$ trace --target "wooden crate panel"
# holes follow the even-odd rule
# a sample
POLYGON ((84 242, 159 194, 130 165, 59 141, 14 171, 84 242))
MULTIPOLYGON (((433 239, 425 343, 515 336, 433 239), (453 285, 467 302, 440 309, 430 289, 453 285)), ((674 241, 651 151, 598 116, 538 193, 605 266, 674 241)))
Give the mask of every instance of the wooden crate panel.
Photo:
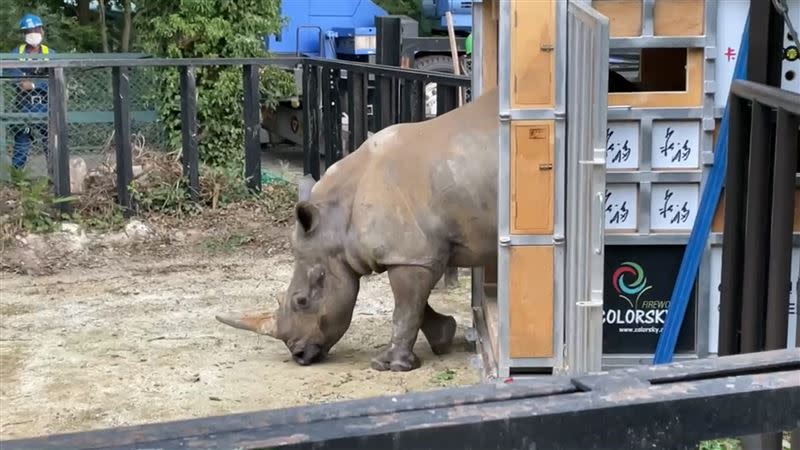
POLYGON ((553 357, 554 315, 553 246, 521 246, 511 248, 510 255, 509 284, 509 355, 513 358, 553 357))
POLYGON ((515 121, 511 128, 511 152, 510 221, 512 234, 553 234, 554 209, 553 205, 554 183, 554 123, 550 121, 515 121))
POLYGON ((482 47, 482 66, 480 69, 482 72, 482 92, 485 92, 493 88, 497 87, 498 61, 498 19, 495 12, 498 6, 499 0, 484 0, 483 8, 481 36, 483 40, 482 47))
POLYGON ((704 34, 705 11, 705 0, 655 0, 653 13, 654 17, 653 31, 655 36, 700 36, 704 34))
POLYGON ((636 37, 642 35, 642 20, 643 4, 642 0, 593 0, 591 6, 609 19, 609 31, 610 37, 636 37))
POLYGON ((495 360, 499 360, 500 355, 499 350, 500 333, 499 328, 500 318, 498 305, 496 297, 492 297, 486 296, 482 308, 488 336, 489 344, 491 351, 494 356, 495 360))
MULTIPOLYGON (((704 49, 686 49, 686 77, 685 90, 673 91, 627 92, 620 92, 610 93, 608 99, 609 106, 625 106, 649 108, 678 107, 697 107, 702 106, 703 94, 703 53, 704 49)), ((657 72, 657 69, 647 69, 647 49, 644 49, 641 66, 643 74, 648 71, 652 73, 657 72)))
POLYGON ((556 33, 556 0, 539 0, 535 1, 515 1, 511 3, 512 30, 511 37, 511 59, 510 63, 511 75, 511 103, 513 108, 537 107, 546 108, 554 106, 555 57, 556 33))

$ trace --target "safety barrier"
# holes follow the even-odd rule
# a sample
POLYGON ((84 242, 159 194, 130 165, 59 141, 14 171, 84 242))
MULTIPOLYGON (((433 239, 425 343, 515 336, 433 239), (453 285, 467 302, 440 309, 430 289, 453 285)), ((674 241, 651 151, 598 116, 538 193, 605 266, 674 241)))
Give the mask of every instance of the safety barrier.
POLYGON ((766 431, 778 432, 796 427, 800 420, 800 348, 646 367, 639 367, 577 377, 561 376, 509 383, 490 384, 265 411, 6 441, 0 443, 4 450, 49 449, 161 449, 207 448, 222 449, 407 449, 422 450, 475 449, 588 449, 696 448, 698 441, 766 431))
MULTIPOLYGON (((722 256, 722 283, 720 307, 719 355, 723 355, 783 348, 787 347, 788 331, 788 307, 793 234, 798 156, 798 127, 800 123, 800 95, 781 89, 738 79, 732 85, 729 101, 730 117, 723 251, 722 256)), ((800 333, 800 326, 794 332, 800 333)))
MULTIPOLYGON (((39 120, 46 120, 48 135, 49 173, 53 180, 56 198, 70 196, 69 166, 71 142, 68 115, 68 102, 73 102, 65 72, 76 69, 110 69, 113 105, 113 130, 117 172, 117 201, 128 216, 134 212, 128 187, 133 178, 132 165, 132 124, 136 118, 133 108, 136 97, 131 95, 132 71, 153 68, 178 71, 180 76, 180 92, 183 172, 191 192, 195 197, 199 191, 199 161, 197 135, 197 93, 196 72, 198 67, 213 66, 241 66, 244 98, 243 117, 245 176, 250 190, 259 190, 261 186, 261 131, 260 67, 275 66, 290 69, 303 65, 303 103, 313 107, 304 107, 305 173, 311 173, 317 178, 321 175, 318 155, 324 155, 326 167, 344 156, 340 137, 342 133, 340 112, 346 103, 350 118, 349 151, 353 151, 366 139, 368 130, 368 94, 372 88, 377 91, 377 123, 371 127, 379 129, 394 123, 420 120, 424 118, 422 82, 435 82, 442 86, 439 111, 447 111, 457 106, 454 88, 469 85, 469 78, 372 64, 305 58, 210 58, 171 59, 101 58, 96 59, 44 58, 34 56, 26 61, 0 59, 0 71, 13 73, 16 69, 33 67, 47 73, 48 105, 46 112, 39 112, 39 120), (378 86, 373 88, 370 82, 374 80, 378 86)), ((69 202, 61 202, 58 207, 68 211, 69 202)))
POLYGON ((376 131, 398 123, 405 123, 425 120, 425 83, 437 83, 436 116, 443 114, 458 106, 458 87, 470 87, 470 79, 467 77, 380 65, 337 61, 306 57, 303 62, 303 137, 305 161, 304 172, 317 179, 324 173, 324 167, 329 167, 347 154, 356 150, 367 138, 370 131, 376 131), (345 110, 348 124, 345 150, 342 137, 344 131, 340 118, 345 110), (370 81, 373 81, 374 94, 370 96, 370 81))
MULTIPOLYGON (((42 167, 47 150, 48 130, 48 74, 46 69, 38 69, 33 75, 23 78, 32 82, 33 86, 21 86, 19 73, 14 69, 0 70, 0 149, 14 148, 11 157, 17 166, 42 167)), ((65 69, 65 80, 70 97, 67 114, 67 126, 69 131, 71 152, 92 159, 106 148, 114 126, 111 75, 111 69, 103 67, 65 69)), ((152 82, 153 68, 133 70, 131 81, 133 129, 150 143, 162 143, 162 137, 152 125, 156 119, 155 110, 148 100, 154 96, 156 85, 152 82)), ((109 59, 109 54, 50 54, 46 57, 51 60, 76 59, 109 59)), ((13 53, 0 53, 0 60, 18 60, 20 56, 13 53)), ((116 54, 115 58, 145 58, 144 54, 116 54)))

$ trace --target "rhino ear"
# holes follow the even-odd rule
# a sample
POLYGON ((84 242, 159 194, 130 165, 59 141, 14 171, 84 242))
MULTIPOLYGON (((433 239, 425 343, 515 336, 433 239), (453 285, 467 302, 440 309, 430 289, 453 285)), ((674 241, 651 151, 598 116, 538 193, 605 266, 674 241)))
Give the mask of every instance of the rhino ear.
POLYGON ((308 201, 310 197, 312 189, 316 183, 314 179, 309 173, 299 179, 298 184, 298 201, 308 201))
POLYGON ((302 229, 307 234, 312 233, 318 225, 320 218, 320 213, 318 208, 309 202, 305 201, 301 201, 296 204, 295 212, 296 218, 302 229))

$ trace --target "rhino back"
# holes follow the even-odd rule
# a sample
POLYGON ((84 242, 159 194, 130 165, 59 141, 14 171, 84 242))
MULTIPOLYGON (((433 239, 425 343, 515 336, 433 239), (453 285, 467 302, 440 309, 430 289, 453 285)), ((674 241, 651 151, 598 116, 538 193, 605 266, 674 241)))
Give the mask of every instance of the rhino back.
POLYGON ((497 201, 497 148, 498 138, 496 93, 490 92, 471 103, 435 119, 419 123, 396 125, 383 130, 356 152, 364 151, 364 167, 353 199, 351 225, 360 254, 376 266, 403 264, 430 266, 449 262, 454 265, 465 266, 479 265, 495 254, 497 201))

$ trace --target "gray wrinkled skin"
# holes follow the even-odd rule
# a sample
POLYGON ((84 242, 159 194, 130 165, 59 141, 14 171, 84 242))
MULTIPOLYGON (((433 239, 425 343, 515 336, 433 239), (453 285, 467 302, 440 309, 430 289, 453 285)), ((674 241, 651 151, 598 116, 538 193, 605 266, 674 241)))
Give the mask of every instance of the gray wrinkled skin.
POLYGON ((349 328, 359 289, 360 276, 388 271, 395 303, 391 341, 385 350, 373 358, 371 366, 377 370, 408 371, 421 366, 412 349, 420 329, 437 355, 450 351, 456 328, 454 317, 439 314, 427 304, 430 292, 447 267, 476 267, 495 264, 496 258, 496 241, 498 146, 498 97, 494 89, 470 103, 430 121, 391 126, 375 134, 354 152, 329 168, 319 182, 313 185, 306 179, 300 183, 292 245, 295 259, 294 272, 288 291, 274 313, 216 317, 222 322, 235 327, 268 335, 284 341, 297 364, 306 365, 322 360, 349 328))

